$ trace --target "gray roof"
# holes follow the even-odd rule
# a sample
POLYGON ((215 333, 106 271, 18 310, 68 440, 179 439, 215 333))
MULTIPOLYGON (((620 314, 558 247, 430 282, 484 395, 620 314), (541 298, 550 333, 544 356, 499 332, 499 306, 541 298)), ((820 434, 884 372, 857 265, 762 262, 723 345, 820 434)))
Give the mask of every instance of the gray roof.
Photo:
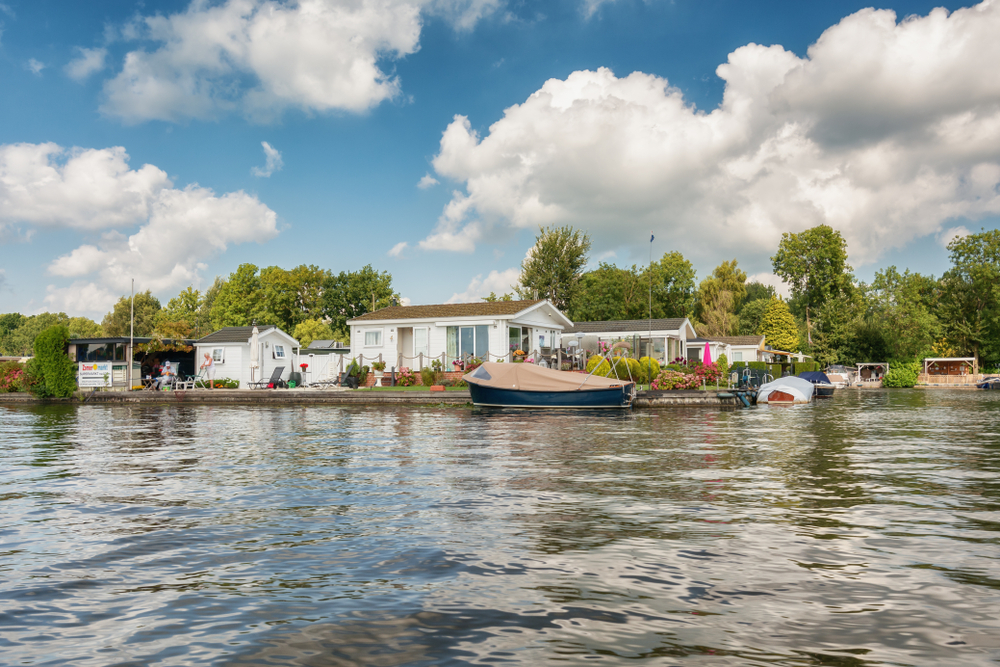
POLYGON ((662 331, 678 331, 684 324, 686 318, 666 318, 664 319, 642 320, 623 320, 588 322, 575 322, 573 326, 563 331, 564 334, 594 334, 608 332, 622 332, 626 331, 635 332, 662 331))
MULTIPOLYGON (((206 336, 196 341, 197 344, 234 343, 247 343, 252 335, 253 327, 249 326, 247 327, 225 327, 206 336)), ((257 325, 258 329, 258 334, 262 335, 269 330, 276 329, 274 325, 257 325)))
MULTIPOLYGON (((707 340, 718 342, 728 345, 744 346, 747 345, 759 346, 764 340, 764 335, 747 335, 743 336, 732 336, 728 337, 724 336, 712 337, 708 337, 707 340)), ((706 339, 698 338, 702 341, 706 339)))
POLYGON ((334 340, 322 340, 318 339, 312 341, 309 345, 307 349, 332 349, 336 347, 347 347, 344 343, 334 340))

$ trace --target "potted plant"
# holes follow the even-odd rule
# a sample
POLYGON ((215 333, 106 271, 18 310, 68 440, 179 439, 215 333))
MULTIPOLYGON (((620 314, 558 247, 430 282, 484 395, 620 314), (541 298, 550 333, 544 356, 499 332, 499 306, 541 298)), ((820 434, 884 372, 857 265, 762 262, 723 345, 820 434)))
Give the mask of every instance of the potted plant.
POLYGON ((386 365, 385 361, 377 361, 372 363, 372 368, 374 376, 376 380, 375 385, 378 386, 382 386, 382 379, 386 365))

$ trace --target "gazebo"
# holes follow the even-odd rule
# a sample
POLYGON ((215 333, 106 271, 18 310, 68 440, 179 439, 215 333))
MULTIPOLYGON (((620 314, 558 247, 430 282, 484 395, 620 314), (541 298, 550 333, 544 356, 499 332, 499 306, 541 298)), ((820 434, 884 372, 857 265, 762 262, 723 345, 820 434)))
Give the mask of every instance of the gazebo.
POLYGON ((858 371, 857 375, 859 386, 869 385, 878 388, 881 384, 882 377, 889 371, 889 366, 888 362, 866 362, 857 364, 858 371))

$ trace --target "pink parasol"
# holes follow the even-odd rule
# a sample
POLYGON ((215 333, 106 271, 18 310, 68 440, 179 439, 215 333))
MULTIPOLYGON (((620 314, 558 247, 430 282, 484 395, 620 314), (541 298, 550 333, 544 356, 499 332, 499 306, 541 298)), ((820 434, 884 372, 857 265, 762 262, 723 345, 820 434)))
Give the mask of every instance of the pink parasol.
POLYGON ((703 364, 708 364, 712 363, 711 353, 708 340, 706 341, 703 356, 703 364))

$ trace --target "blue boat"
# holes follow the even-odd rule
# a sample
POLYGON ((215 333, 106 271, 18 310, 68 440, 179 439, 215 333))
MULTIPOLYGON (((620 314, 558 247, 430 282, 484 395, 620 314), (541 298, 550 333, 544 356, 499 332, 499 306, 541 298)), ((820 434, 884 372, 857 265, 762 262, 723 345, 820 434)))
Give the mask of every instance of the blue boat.
POLYGON ((635 382, 578 373, 560 371, 523 363, 504 363, 486 362, 465 376, 474 406, 490 407, 550 409, 625 409, 630 407, 636 393, 635 382))
POLYGON ((984 379, 979 383, 976 386, 981 389, 992 390, 1000 390, 1000 377, 990 377, 984 379))
POLYGON ((797 376, 810 382, 814 385, 815 395, 817 397, 825 398, 832 397, 836 386, 831 382, 829 377, 825 373, 817 371, 807 371, 801 373, 797 376))

